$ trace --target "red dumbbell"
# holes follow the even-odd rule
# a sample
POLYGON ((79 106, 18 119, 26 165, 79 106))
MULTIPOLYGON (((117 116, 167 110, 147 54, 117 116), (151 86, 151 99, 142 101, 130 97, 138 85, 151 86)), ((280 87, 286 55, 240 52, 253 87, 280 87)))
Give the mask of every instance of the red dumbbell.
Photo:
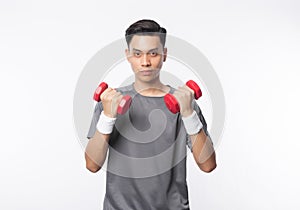
MULTIPOLYGON (((117 111, 118 114, 124 114, 129 109, 132 99, 130 95, 124 95, 121 100, 118 106, 117 111)), ((94 94, 94 97, 93 97, 95 101, 99 102, 101 99, 100 97, 101 95, 108 87, 107 83, 103 82, 101 82, 97 88, 94 94)))
MULTIPOLYGON (((176 99, 173 95, 168 93, 164 96, 164 100, 167 107, 171 112, 175 114, 180 111, 179 103, 178 103, 176 99)), ((194 97, 196 100, 202 96, 202 92, 200 88, 197 84, 197 83, 192 80, 190 80, 186 82, 186 85, 194 91, 194 97)))

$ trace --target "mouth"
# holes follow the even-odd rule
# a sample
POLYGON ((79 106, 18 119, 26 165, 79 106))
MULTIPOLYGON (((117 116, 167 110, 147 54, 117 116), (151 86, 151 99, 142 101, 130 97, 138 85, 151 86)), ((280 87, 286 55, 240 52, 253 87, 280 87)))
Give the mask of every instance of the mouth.
POLYGON ((153 71, 153 69, 140 69, 139 71, 141 72, 148 71, 153 71))
POLYGON ((146 76, 149 75, 154 71, 152 70, 141 70, 139 71, 142 75, 146 76))

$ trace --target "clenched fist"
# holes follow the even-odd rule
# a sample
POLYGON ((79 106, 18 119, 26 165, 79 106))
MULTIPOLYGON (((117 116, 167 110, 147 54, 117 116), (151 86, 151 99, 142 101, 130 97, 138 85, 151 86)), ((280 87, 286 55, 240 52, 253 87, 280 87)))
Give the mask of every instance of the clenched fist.
POLYGON ((187 117, 192 114, 193 111, 192 102, 194 98, 194 91, 186 85, 179 87, 178 88, 176 91, 175 90, 173 96, 175 97, 179 104, 180 109, 180 113, 182 116, 183 117, 187 117))
POLYGON ((117 109, 120 102, 122 98, 123 97, 121 93, 112 88, 108 87, 101 95, 100 97, 102 102, 104 114, 108 117, 115 118, 117 114, 117 109))

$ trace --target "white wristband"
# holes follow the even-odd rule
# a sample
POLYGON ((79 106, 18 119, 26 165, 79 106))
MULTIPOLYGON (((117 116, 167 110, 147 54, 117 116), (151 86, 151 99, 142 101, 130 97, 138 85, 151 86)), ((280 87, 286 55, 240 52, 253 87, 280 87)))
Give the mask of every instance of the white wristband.
POLYGON ((187 133, 187 134, 192 135, 196 134, 202 129, 203 125, 200 120, 195 110, 194 110, 192 114, 190 116, 186 117, 182 117, 183 123, 186 129, 187 133))
POLYGON ((108 134, 112 133, 113 128, 116 120, 116 118, 107 117, 104 113, 104 111, 102 111, 98 122, 96 128, 97 126, 97 130, 101 133, 104 134, 108 134))

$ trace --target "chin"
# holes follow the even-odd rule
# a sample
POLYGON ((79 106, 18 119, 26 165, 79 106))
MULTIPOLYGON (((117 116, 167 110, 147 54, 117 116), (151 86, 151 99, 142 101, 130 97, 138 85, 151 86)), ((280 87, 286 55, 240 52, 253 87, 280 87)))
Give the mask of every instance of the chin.
POLYGON ((138 80, 142 81, 140 82, 150 83, 156 79, 154 78, 138 78, 138 80))

